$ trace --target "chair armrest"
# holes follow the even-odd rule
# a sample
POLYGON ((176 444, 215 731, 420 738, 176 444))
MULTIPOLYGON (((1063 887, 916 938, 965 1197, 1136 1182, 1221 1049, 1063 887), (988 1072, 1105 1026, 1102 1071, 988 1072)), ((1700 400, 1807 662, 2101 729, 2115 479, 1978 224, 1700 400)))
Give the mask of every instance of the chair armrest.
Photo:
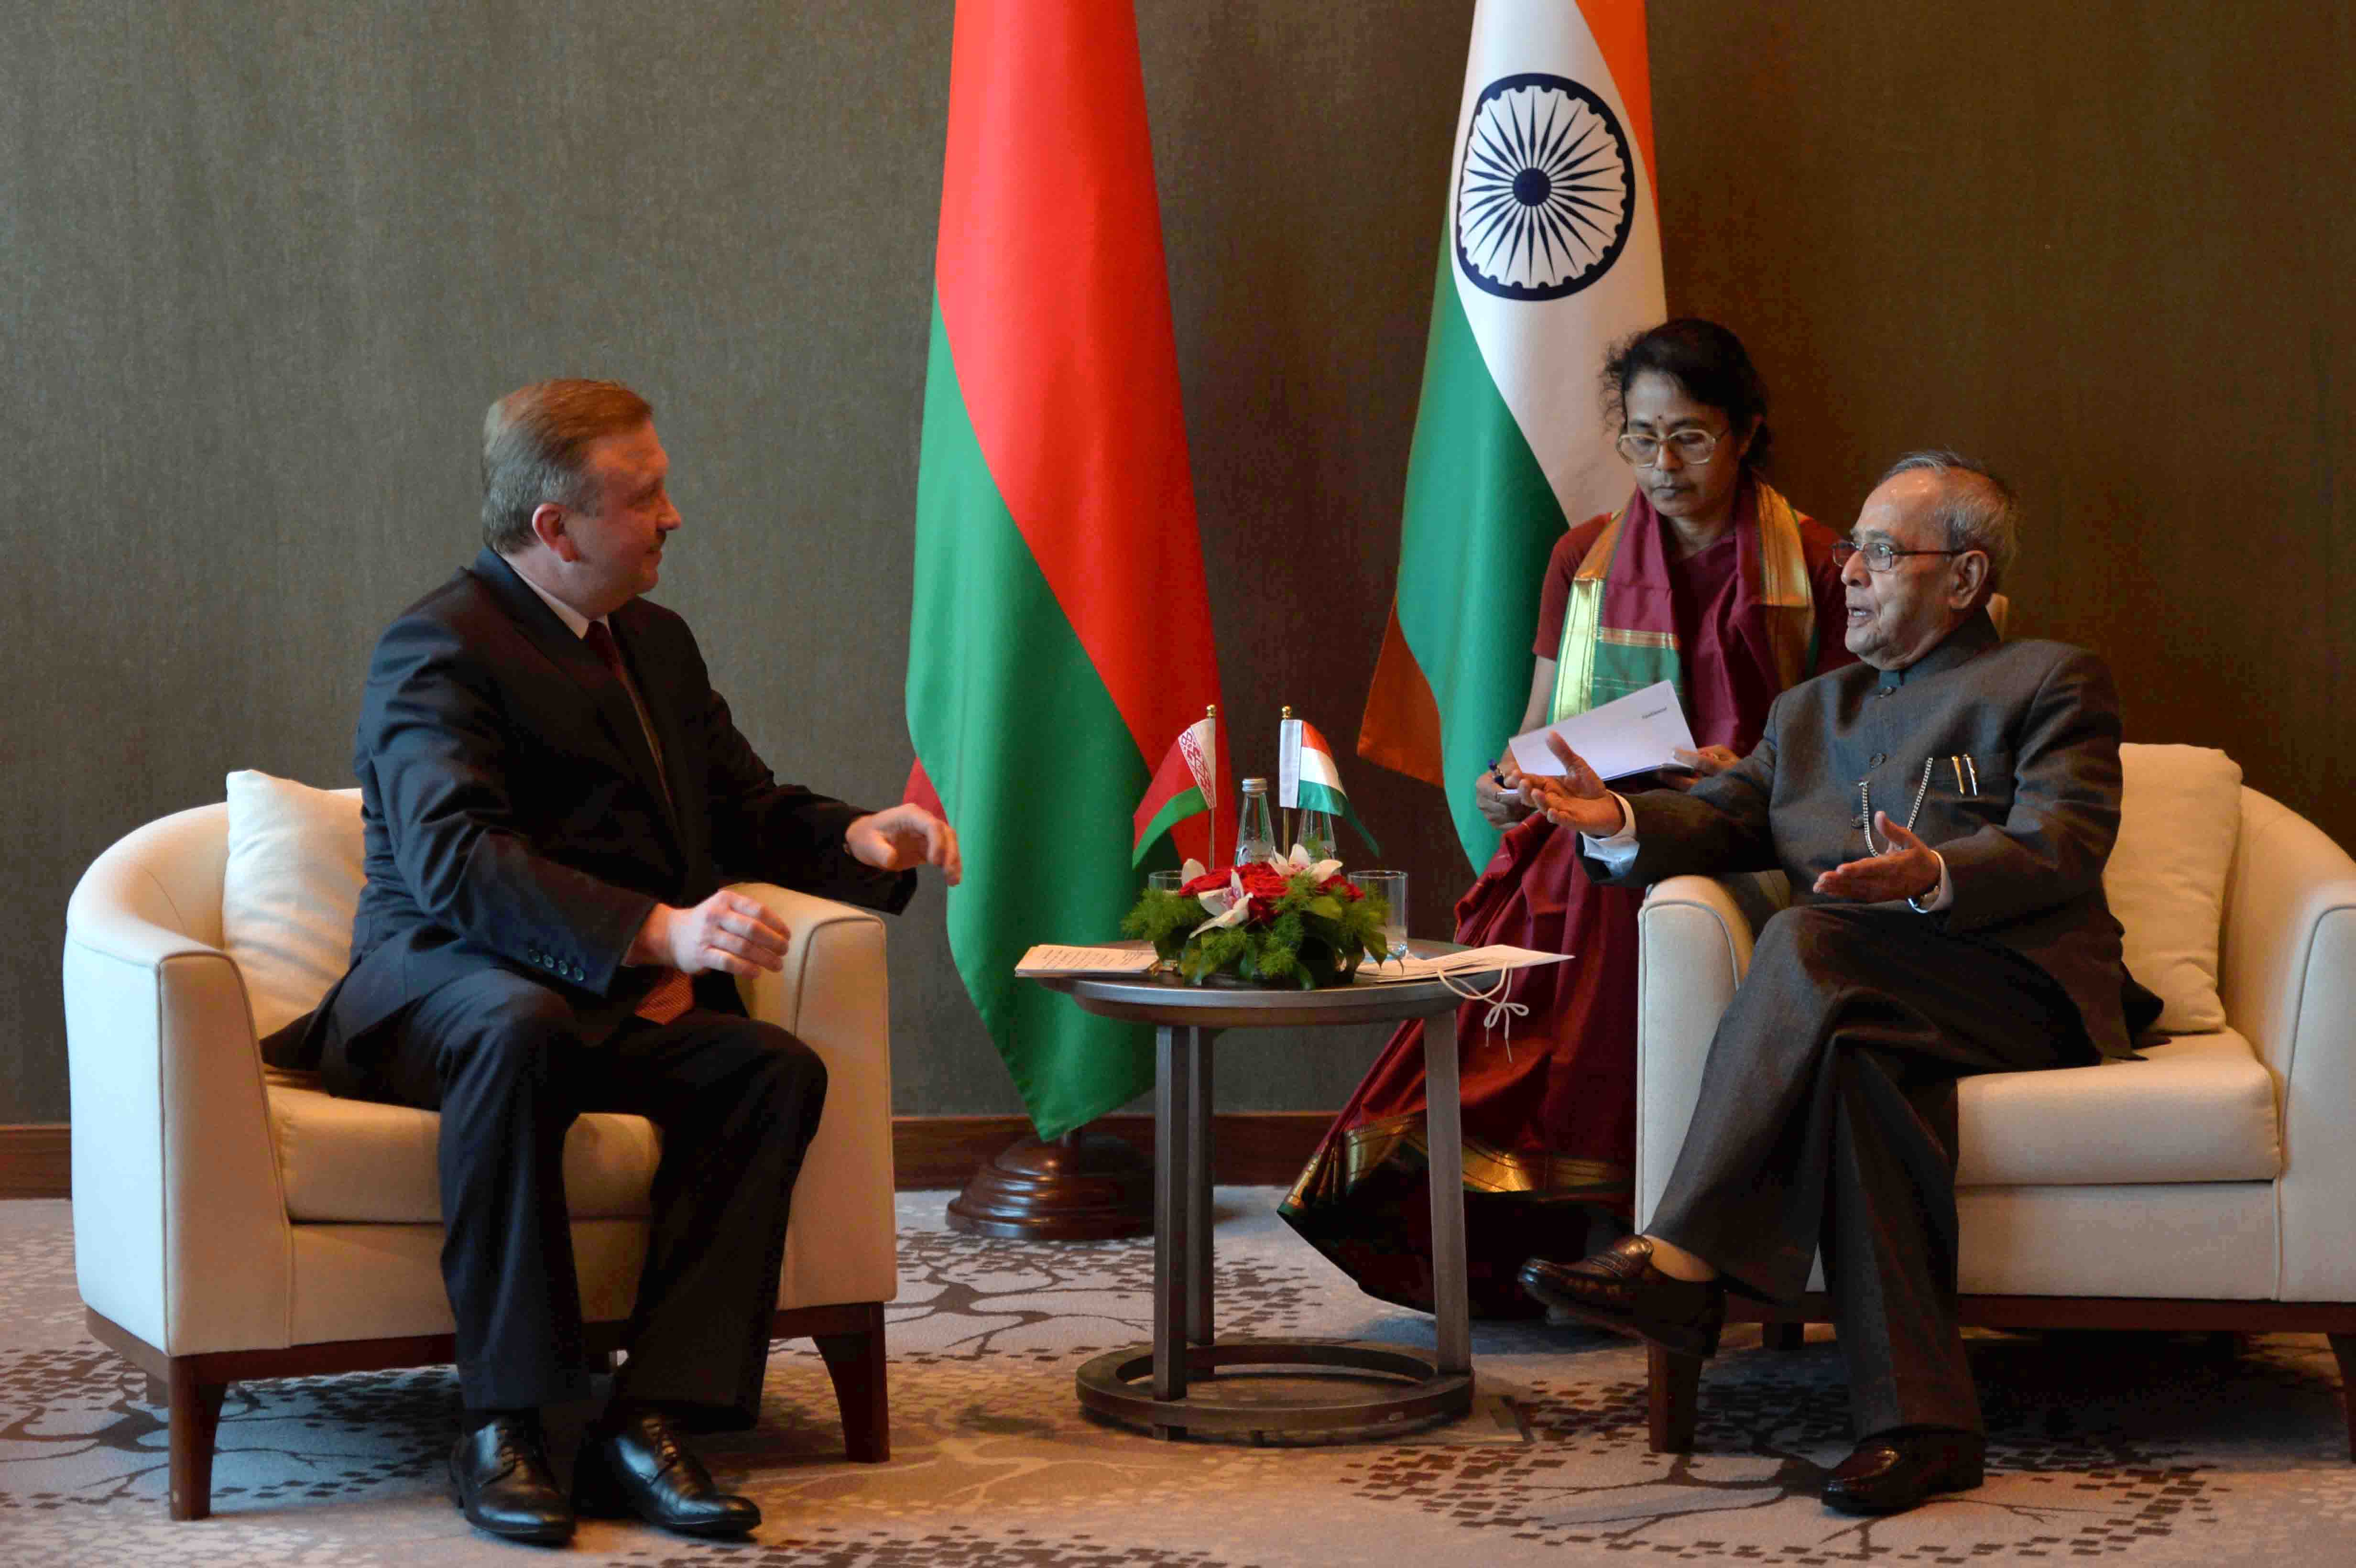
POLYGON ((787 1249, 780 1281, 781 1307, 889 1300, 897 1294, 888 987, 884 921, 873 912, 769 884, 748 882, 733 890, 756 899, 782 921, 792 935, 783 971, 738 981, 751 1016, 786 1028, 819 1054, 830 1074, 825 1112, 796 1186, 787 1249))
POLYGON ((135 861, 109 853, 91 867, 70 904, 62 972, 69 1051, 76 1271, 86 1304, 168 1355, 287 1344, 292 1287, 291 1238, 266 1109, 263 1078, 242 977, 228 955, 136 912, 152 891, 135 861))
POLYGON ((2220 991, 2228 1019, 2272 1069, 2281 1088, 2286 1165, 2276 1189, 2282 1237, 2282 1299, 2343 1301, 2356 1299, 2356 1143, 2346 1135, 2349 1108, 2356 1104, 2356 861, 2312 824, 2265 796, 2244 790, 2243 827, 2227 891, 2220 956, 2220 991))
POLYGON ((1697 1099, 1702 1068, 1718 1023, 1751 963, 1755 929, 1789 899, 1780 872, 1717 880, 1695 876, 1674 877, 1650 888, 1639 914, 1635 1212, 1640 1229, 1648 1220, 1668 1181, 1697 1099))

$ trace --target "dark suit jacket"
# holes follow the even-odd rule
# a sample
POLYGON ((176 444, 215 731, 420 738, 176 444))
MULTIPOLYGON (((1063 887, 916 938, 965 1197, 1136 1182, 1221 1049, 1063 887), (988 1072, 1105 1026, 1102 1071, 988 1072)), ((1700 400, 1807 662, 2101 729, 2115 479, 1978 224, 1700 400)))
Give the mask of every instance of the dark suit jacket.
MULTIPOLYGON (((629 1014, 658 972, 622 964, 633 937, 657 901, 690 907, 734 879, 759 878, 872 907, 898 910, 914 891, 914 873, 881 873, 854 861, 841 846, 858 808, 775 780, 712 689, 693 635, 680 617, 641 598, 607 618, 662 748, 669 798, 626 690, 501 558, 486 549, 469 567, 402 613, 375 646, 354 746, 366 840, 366 882, 355 917, 352 967, 304 1025, 280 1032, 265 1053, 282 1065, 314 1066, 332 1040, 363 1059, 366 1035, 409 1002, 483 967, 499 966, 549 984, 573 1003, 588 1038, 599 1038, 629 1014)), ((698 976, 701 1005, 739 1009, 729 976, 698 976)))
MULTIPOLYGON (((1930 775, 1912 829, 1944 858, 1954 898, 1948 910, 1924 918, 1960 941, 1994 943, 2026 956, 2058 982, 2076 1004, 2092 1042, 2105 1057, 2131 1054, 2123 1006, 2122 929, 2106 906, 2101 878, 2118 828, 2121 784, 2118 706, 2108 667, 2093 653, 2050 641, 2002 642, 1984 613, 1976 613, 1930 653, 1901 672, 1854 665, 1788 688, 1772 705, 1761 744, 1738 765, 1683 794, 1658 790, 1629 797, 1640 851, 1618 878, 1581 849, 1595 880, 1640 886, 1676 874, 1783 869, 1797 903, 1829 901, 1810 891, 1818 873, 1869 854, 1860 816, 1859 781, 1869 786, 1871 806, 1905 824, 1930 761, 1930 775), (1970 758, 1960 787, 1950 757, 1970 758)), ((1890 974, 1888 987, 1902 990, 1905 976, 1890 974)))

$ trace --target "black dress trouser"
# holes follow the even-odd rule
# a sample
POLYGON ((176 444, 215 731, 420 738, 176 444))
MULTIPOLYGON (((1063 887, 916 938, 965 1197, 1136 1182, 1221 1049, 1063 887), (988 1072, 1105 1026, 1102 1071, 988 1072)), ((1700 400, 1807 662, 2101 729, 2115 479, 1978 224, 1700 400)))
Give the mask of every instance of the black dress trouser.
POLYGON ((757 1411, 793 1185, 824 1106, 826 1070, 813 1051, 777 1026, 700 1008, 664 1026, 632 1018, 595 1043, 585 1043, 573 1007, 551 987, 503 970, 487 970, 437 988, 365 1037, 361 1051, 329 1051, 322 1071, 332 1093, 439 1111, 438 1168, 445 1238, 441 1263, 454 1313, 462 1396, 470 1408, 527 1408, 579 1400, 590 1392, 561 1156, 567 1130, 583 1112, 626 1111, 650 1118, 662 1133, 662 1153, 652 1185, 650 1236, 615 1395, 671 1407, 706 1426, 750 1425, 757 1411))
POLYGON ((1944 933, 1937 920, 1901 907, 1814 903, 1780 912, 1761 931, 1751 968, 1713 1038, 1693 1118, 1669 1182, 1647 1231, 1721 1269, 1732 1287, 1779 1303, 1800 1296, 1820 1248, 1860 1437, 1907 1426, 1982 1427, 1956 1317, 1956 1080, 1974 1073, 2091 1064, 2098 1057, 2067 994, 2029 960, 1995 944, 1944 933))

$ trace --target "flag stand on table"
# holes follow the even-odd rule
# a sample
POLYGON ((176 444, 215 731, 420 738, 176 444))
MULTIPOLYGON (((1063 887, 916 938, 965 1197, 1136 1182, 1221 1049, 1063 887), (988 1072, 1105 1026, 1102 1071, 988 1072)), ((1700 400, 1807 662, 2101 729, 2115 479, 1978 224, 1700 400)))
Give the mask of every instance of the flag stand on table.
MULTIPOLYGON (((1038 5, 1024 0, 958 0, 953 22, 945 155, 916 492, 906 715, 916 755, 910 798, 937 800, 959 834, 965 876, 947 898, 946 927, 958 975, 1037 1134, 991 1161, 949 1207, 952 1227, 991 1234, 1067 1238, 1140 1233, 1151 1227, 1151 1167, 1143 1154, 1087 1125, 1153 1086, 1152 1037, 1142 1026, 1098 1017, 1012 971, 1030 944, 1109 938, 1139 892, 1132 814, 1165 748, 1220 696, 1186 443, 1135 18, 1130 5, 1038 5)), ((1202 817, 1170 826, 1180 853, 1202 853, 1202 817)), ((1176 864, 1176 853, 1156 846, 1151 864, 1176 864)))

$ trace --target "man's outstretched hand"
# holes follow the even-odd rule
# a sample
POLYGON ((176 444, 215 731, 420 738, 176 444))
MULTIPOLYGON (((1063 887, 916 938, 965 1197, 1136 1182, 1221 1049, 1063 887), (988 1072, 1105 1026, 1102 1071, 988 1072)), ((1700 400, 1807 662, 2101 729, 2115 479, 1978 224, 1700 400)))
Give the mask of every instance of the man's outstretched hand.
POLYGON ((1885 811, 1875 811, 1875 825, 1887 848, 1885 853, 1845 863, 1818 875, 1813 891, 1827 897, 1859 902, 1879 902, 1927 897, 1937 890, 1941 877, 1941 861, 1933 850, 1907 828, 1892 821, 1885 811))
POLYGON ((1592 768, 1569 747, 1559 734, 1548 734, 1546 743, 1567 770, 1563 776, 1522 775, 1526 795, 1558 826, 1569 827, 1598 837, 1619 832, 1624 823, 1621 803, 1606 788, 1592 768))
POLYGON ((927 863, 939 869, 951 886, 961 880, 961 859, 953 827, 918 805, 906 802, 855 819, 846 831, 845 845, 850 853, 865 865, 886 871, 902 871, 927 863))
POLYGON ((764 904, 748 896, 723 889, 688 910, 659 903, 642 925, 624 960, 628 965, 662 965, 691 974, 718 969, 740 976, 780 969, 792 934, 764 904))

